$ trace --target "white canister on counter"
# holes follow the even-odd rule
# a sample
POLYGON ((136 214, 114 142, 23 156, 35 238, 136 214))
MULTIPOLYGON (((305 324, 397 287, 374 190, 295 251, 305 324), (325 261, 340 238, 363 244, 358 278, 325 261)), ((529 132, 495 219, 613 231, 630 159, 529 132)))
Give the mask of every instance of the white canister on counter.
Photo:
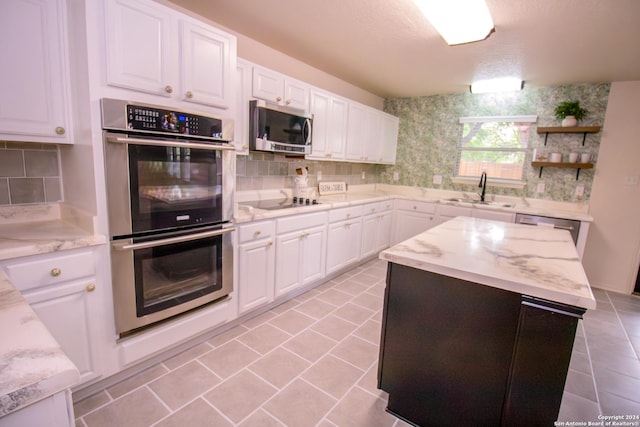
POLYGON ((576 163, 578 160, 579 154, 574 152, 573 152, 569 154, 569 162, 574 163, 576 163))
POLYGON ((582 163, 589 163, 591 159, 591 153, 582 153, 580 157, 581 164, 582 163))
POLYGON ((562 161, 562 155, 563 154, 556 152, 550 154, 550 162, 558 163, 562 161))

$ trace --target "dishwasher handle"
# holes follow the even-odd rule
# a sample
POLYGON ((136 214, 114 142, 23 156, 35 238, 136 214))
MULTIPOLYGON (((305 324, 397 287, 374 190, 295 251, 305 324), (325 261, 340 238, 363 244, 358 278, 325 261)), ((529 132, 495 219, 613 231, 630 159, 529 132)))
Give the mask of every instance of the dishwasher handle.
MULTIPOLYGON (((553 228, 561 229, 571 231, 575 230, 574 229, 574 227, 570 226, 564 226, 555 224, 550 224, 551 225, 553 226, 553 228)), ((519 220, 519 224, 537 226, 540 224, 538 223, 532 222, 524 220, 519 220)), ((549 224, 548 222, 543 224, 549 224)))

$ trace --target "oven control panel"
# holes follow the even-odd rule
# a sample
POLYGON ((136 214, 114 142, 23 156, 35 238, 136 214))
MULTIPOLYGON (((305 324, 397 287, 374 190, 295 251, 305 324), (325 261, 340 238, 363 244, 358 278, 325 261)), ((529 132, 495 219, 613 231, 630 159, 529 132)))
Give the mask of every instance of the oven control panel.
POLYGON ((127 107, 127 120, 129 129, 136 130, 159 132, 171 134, 175 134, 199 136, 204 136, 222 139, 222 120, 218 119, 194 114, 175 111, 153 107, 129 104, 127 107))

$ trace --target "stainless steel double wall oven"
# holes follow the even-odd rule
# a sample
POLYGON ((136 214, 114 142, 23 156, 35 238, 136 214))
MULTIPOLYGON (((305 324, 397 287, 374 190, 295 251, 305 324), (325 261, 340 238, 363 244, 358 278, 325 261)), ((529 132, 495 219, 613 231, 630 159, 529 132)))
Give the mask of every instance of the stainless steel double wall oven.
POLYGON ((162 107, 111 99, 102 99, 102 108, 107 196, 111 245, 111 260, 116 328, 121 337, 152 324, 172 317, 228 296, 233 286, 233 252, 231 242, 233 198, 235 183, 235 149, 228 142, 233 139, 233 121, 173 110, 162 107))

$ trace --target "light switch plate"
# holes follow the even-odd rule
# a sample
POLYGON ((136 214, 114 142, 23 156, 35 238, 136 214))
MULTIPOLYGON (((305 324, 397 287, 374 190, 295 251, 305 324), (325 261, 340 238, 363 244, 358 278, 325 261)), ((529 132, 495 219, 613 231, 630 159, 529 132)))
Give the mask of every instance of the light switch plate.
POLYGON ((582 197, 584 194, 584 186, 580 186, 582 185, 578 186, 577 186, 575 190, 575 196, 578 197, 582 197))
POLYGON ((536 192, 540 194, 545 192, 545 187, 546 187, 544 182, 539 182, 537 186, 536 192))
POLYGON ((393 179, 394 181, 398 181, 399 179, 399 174, 396 170, 394 173, 393 171, 393 179))
POLYGON ((442 176, 440 175, 434 175, 433 178, 433 184, 442 184, 442 176))
POLYGON ((627 176, 625 180, 625 185, 633 186, 634 185, 638 185, 640 180, 639 176, 635 175, 637 176, 627 176))

